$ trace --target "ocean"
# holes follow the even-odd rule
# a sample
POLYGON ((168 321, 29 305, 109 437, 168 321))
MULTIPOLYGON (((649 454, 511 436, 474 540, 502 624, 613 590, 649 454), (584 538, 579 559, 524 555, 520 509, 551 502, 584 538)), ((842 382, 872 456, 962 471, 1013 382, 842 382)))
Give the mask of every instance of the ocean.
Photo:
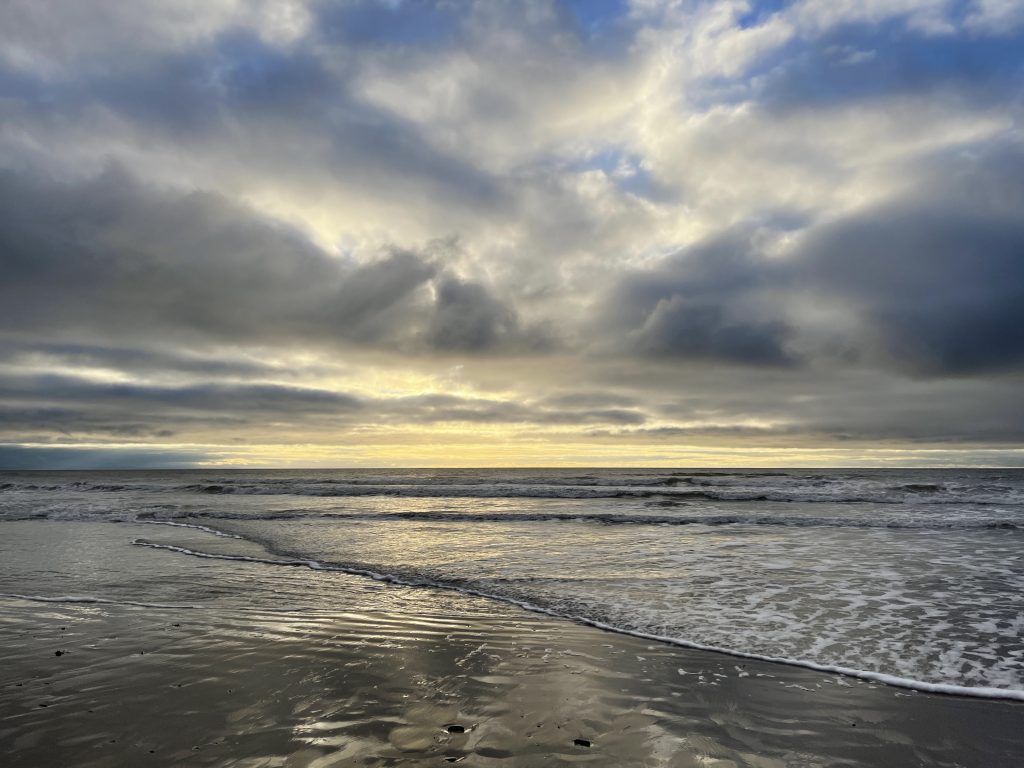
POLYGON ((329 589, 279 588, 276 572, 293 585, 301 572, 336 570, 409 587, 465 593, 643 638, 830 671, 918 690, 1024 700, 1024 469, 757 470, 607 469, 440 470, 206 470, 0 473, 0 520, 54 526, 64 523, 103 523, 102 536, 130 536, 134 551, 142 558, 201 558, 209 568, 256 566, 245 580, 177 583, 172 578, 146 579, 111 567, 101 579, 82 567, 88 542, 62 537, 68 568, 35 569, 9 547, 0 559, 0 592, 41 601, 92 601, 157 606, 220 600, 231 590, 238 601, 273 611, 298 611, 345 602, 329 589))

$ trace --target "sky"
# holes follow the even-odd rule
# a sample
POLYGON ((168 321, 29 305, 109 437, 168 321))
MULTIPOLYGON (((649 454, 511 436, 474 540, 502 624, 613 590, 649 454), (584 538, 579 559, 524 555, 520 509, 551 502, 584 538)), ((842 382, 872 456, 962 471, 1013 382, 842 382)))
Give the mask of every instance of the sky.
POLYGON ((828 466, 1024 465, 1024 0, 718 0, 7 0, 0 5, 0 468, 459 466, 828 466))

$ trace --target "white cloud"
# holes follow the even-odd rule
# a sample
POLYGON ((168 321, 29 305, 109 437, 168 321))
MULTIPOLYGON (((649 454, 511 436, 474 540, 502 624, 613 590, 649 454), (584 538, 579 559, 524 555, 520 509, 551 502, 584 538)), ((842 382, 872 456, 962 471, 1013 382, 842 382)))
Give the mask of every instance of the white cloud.
POLYGON ((1024 23, 1024 3, 1019 0, 974 0, 965 18, 965 26, 970 30, 982 33, 996 35, 1009 35, 1015 33, 1024 23))
POLYGON ((175 52, 184 52, 208 42, 224 31, 240 28, 253 30, 269 43, 281 45, 294 42, 308 30, 311 19, 308 9, 311 0, 134 0, 126 3, 119 0, 9 0, 0 6, 0 60, 21 69, 53 79, 74 78, 88 72, 110 74, 127 70, 152 57, 175 52))

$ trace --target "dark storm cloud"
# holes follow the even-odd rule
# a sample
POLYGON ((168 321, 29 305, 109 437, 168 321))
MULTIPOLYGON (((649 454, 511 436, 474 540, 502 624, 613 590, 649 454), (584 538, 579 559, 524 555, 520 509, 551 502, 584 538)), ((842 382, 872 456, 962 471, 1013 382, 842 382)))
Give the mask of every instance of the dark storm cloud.
POLYGON ((688 250, 662 263, 658 268, 628 276, 607 297, 598 329, 617 337, 629 348, 646 355, 719 360, 750 365, 785 365, 792 362, 785 348, 788 329, 785 323, 768 314, 773 308, 764 306, 763 292, 772 279, 753 251, 749 235, 736 233, 688 250))
POLYGON ((923 172, 922 186, 913 197, 858 213, 812 232, 789 269, 796 289, 817 297, 822 303, 836 302, 857 317, 868 337, 856 341, 866 351, 879 344, 888 364, 922 375, 954 375, 1013 369, 1024 365, 1024 148, 1010 145, 952 158, 935 158, 923 172))
MULTIPOLYGON (((138 353, 112 353, 111 339, 129 346, 158 340, 161 344, 366 345, 389 349, 470 353, 518 350, 543 351, 548 338, 520 325, 514 306, 481 283, 454 276, 429 256, 395 249, 375 261, 359 264, 329 256, 302 236, 215 195, 160 193, 115 170, 77 186, 33 181, 12 173, 0 175, 0 319, 7 334, 25 351, 40 337, 40 352, 59 348, 61 357, 89 356, 102 346, 115 365, 147 368, 138 353)), ((1024 171, 1021 151, 1009 147, 963 164, 964 173, 943 177, 923 173, 929 189, 879 208, 868 209, 807 231, 795 253, 781 259, 763 255, 757 229, 746 226, 680 253, 647 270, 628 273, 608 292, 588 333, 605 354, 631 353, 656 358, 709 360, 756 366, 791 366, 818 353, 799 342, 811 329, 791 309, 797 299, 809 297, 845 311, 851 322, 834 343, 860 357, 928 376, 1013 368, 1024 362, 1024 171)), ((212 371, 219 365, 182 356, 183 370, 212 371)), ((256 365, 224 363, 222 373, 253 374, 256 365)), ((943 158, 944 170, 958 166, 943 158)))
POLYGON ((490 295, 482 285, 449 278, 440 282, 437 287, 436 309, 430 331, 430 339, 435 348, 449 350, 477 351, 492 348, 503 338, 514 334, 516 329, 516 317, 510 309, 490 295))
POLYGON ((13 330, 72 328, 101 334, 139 336, 159 334, 244 340, 259 334, 286 335, 295 324, 300 325, 310 306, 331 312, 344 276, 359 281, 358 270, 343 271, 296 233, 267 223, 216 196, 199 193, 181 197, 160 196, 118 173, 111 173, 78 188, 29 183, 9 173, 0 179, 0 200, 3 204, 0 257, 6 278, 1 286, 4 327, 13 330))
POLYGON ((1014 368, 1024 363, 1024 218, 1014 221, 984 216, 971 216, 956 208, 915 208, 889 208, 839 223, 820 232, 809 241, 800 279, 824 301, 845 302, 878 340, 891 364, 922 374, 945 375, 1014 368))
MULTIPOLYGON (((791 371, 774 369, 731 369, 725 378, 706 368, 695 374, 665 373, 676 380, 677 398, 671 401, 666 383, 654 382, 650 386, 649 422, 640 429, 605 429, 601 433, 623 438, 647 438, 661 440, 748 435, 766 441, 855 442, 865 445, 873 443, 991 444, 1012 445, 1024 441, 1024 373, 1009 373, 996 377, 907 378, 899 373, 822 366, 800 372, 799 381, 794 381, 791 371)), ((647 369, 647 378, 654 378, 653 372, 647 369)))
POLYGON ((791 365, 830 355, 827 348, 800 343, 805 337, 823 334, 793 307, 809 300, 823 308, 845 312, 846 326, 831 332, 826 346, 866 362, 926 376, 958 375, 1018 368, 1024 361, 1024 150, 1011 145, 988 151, 983 157, 932 159, 921 171, 921 185, 903 198, 808 229, 795 251, 784 258, 766 258, 751 227, 686 250, 648 270, 628 275, 605 297, 597 326, 639 353, 657 357, 674 356, 753 365, 791 365))
POLYGON ((307 317, 301 317, 298 322, 311 334, 334 334, 368 342, 399 337, 403 331, 414 330, 419 308, 411 305, 407 300, 436 274, 435 266, 426 263, 416 254, 397 252, 380 261, 356 269, 339 287, 336 294, 307 317), (408 323, 413 328, 402 328, 402 323, 408 323))
POLYGON ((517 331, 514 315, 481 284, 452 277, 422 255, 396 250, 376 261, 358 265, 327 255, 296 231, 270 222, 220 196, 197 192, 181 195, 155 191, 120 172, 112 171, 82 185, 59 185, 29 180, 13 173, 0 174, 0 266, 5 278, 0 285, 0 318, 7 333, 50 333, 70 344, 115 339, 188 343, 209 342, 279 344, 301 339, 306 344, 360 343, 414 349, 420 347, 484 351, 513 340, 517 331))

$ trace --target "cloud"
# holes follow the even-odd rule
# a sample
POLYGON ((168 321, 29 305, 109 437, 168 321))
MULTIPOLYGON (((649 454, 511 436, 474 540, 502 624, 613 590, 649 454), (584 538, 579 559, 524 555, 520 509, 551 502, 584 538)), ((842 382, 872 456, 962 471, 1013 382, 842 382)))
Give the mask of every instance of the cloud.
POLYGON ((801 230, 789 252, 772 254, 770 245, 788 230, 769 224, 753 231, 746 227, 683 251, 648 269, 625 276, 601 303, 596 327, 623 347, 647 355, 669 355, 755 365, 806 365, 823 356, 842 364, 830 351, 842 350, 860 360, 922 375, 940 376, 1019 368, 1024 362, 1024 218, 1024 150, 1014 144, 990 151, 985 158, 933 158, 918 170, 919 187, 882 206, 865 208, 801 230), (838 319, 832 328, 815 327, 825 312, 838 319))
POLYGON ((498 345, 501 338, 515 333, 517 321, 513 312, 489 295, 481 284, 464 282, 456 278, 447 278, 437 286, 437 310, 432 319, 429 338, 436 349, 474 351, 492 348, 498 345))
MULTIPOLYGON (((223 350, 213 350, 205 354, 195 354, 182 349, 164 348, 153 339, 149 349, 85 344, 56 344, 38 340, 17 341, 8 337, 0 347, 0 363, 22 370, 37 368, 45 370, 52 367, 98 369, 107 371, 130 370, 139 375, 161 374, 170 371, 184 377, 194 376, 219 377, 229 379, 253 379, 284 378, 296 372, 277 364, 254 358, 253 354, 231 354, 223 350)), ((313 370, 311 365, 305 372, 307 376, 313 370)))
POLYGON ((1019 257, 1024 250, 1024 175, 1024 148, 1013 141, 953 156, 939 155, 919 164, 916 186, 897 199, 858 211, 809 230, 786 269, 792 289, 847 316, 846 343, 857 347, 864 358, 919 375, 945 376, 1015 369, 1024 364, 1024 335, 1020 332, 1024 297, 1024 265, 1019 257))
POLYGON ((599 328, 612 335, 625 349, 656 356, 665 355, 702 359, 708 358, 754 365, 783 365, 792 362, 785 348, 788 329, 784 323, 764 313, 761 292, 770 278, 768 266, 758 261, 752 251, 750 238, 738 233, 687 250, 663 262, 658 268, 629 276, 613 289, 603 304, 603 315, 598 321, 599 328))
POLYGON ((1024 23, 1024 7, 1015 0, 973 0, 964 20, 964 25, 970 30, 986 34, 1001 36, 1013 36, 1024 23))
POLYGON ((1009 220, 991 216, 966 214, 962 208, 893 207, 843 221, 814 234, 806 245, 807 255, 799 266, 808 271, 800 278, 823 301, 841 301, 863 329, 860 344, 867 348, 876 340, 889 364, 924 375, 950 375, 1016 368, 1024 364, 1024 226, 1021 219, 1009 220))
POLYGON ((1005 442, 1021 437, 1012 391, 1024 370, 1023 253, 1022 30, 1017 4, 992 0, 678 3, 671 0, 392 3, 216 0, 187 7, 166 0, 63 2, 13 0, 0 13, 0 440, 29 444, 64 440, 204 445, 352 444, 375 440, 425 446, 441 434, 501 441, 786 442, 804 446, 863 441, 1005 442))
POLYGON ((369 426, 388 428, 441 424, 520 425, 558 426, 567 425, 640 425, 649 417, 639 408, 594 407, 586 403, 561 404, 439 394, 389 397, 358 396, 333 389, 272 384, 231 384, 213 381, 165 385, 96 381, 82 376, 9 374, 0 378, 0 432, 31 442, 46 441, 48 432, 65 438, 88 439, 101 442, 119 438, 186 440, 220 434, 222 439, 264 429, 269 417, 277 430, 304 437, 365 429, 369 426))
POLYGON ((353 396, 332 391, 275 385, 242 385, 200 384, 178 387, 163 387, 134 384, 93 382, 73 377, 49 375, 45 376, 11 377, 0 381, 0 394, 9 402, 40 400, 98 404, 110 404, 128 408, 150 404, 172 409, 209 411, 219 413, 246 411, 264 412, 284 409, 317 413, 345 411, 360 408, 360 401, 353 396))
POLYGON ((53 79, 59 79, 136 67, 152 58, 205 45, 226 31, 241 28, 256 34, 270 45, 287 46, 308 32, 311 19, 307 2, 303 0, 210 0, 185 6, 164 0, 139 0, 127 7, 115 0, 91 0, 87 3, 66 3, 59 0, 10 0, 0 10, 0 48, 0 60, 53 79))
POLYGON ((0 176, 0 199, 3 203, 0 262, 6 276, 0 291, 5 330, 12 333, 49 334, 69 344, 118 339, 128 342, 156 339, 187 344, 221 343, 279 345, 299 340, 314 345, 372 344, 398 349, 435 348, 483 352, 514 341, 518 330, 514 314, 477 282, 459 279, 425 255, 391 249, 374 260, 361 263, 330 256, 298 232, 217 195, 198 192, 183 194, 152 189, 119 171, 112 171, 79 185, 32 181, 11 173, 0 176))

